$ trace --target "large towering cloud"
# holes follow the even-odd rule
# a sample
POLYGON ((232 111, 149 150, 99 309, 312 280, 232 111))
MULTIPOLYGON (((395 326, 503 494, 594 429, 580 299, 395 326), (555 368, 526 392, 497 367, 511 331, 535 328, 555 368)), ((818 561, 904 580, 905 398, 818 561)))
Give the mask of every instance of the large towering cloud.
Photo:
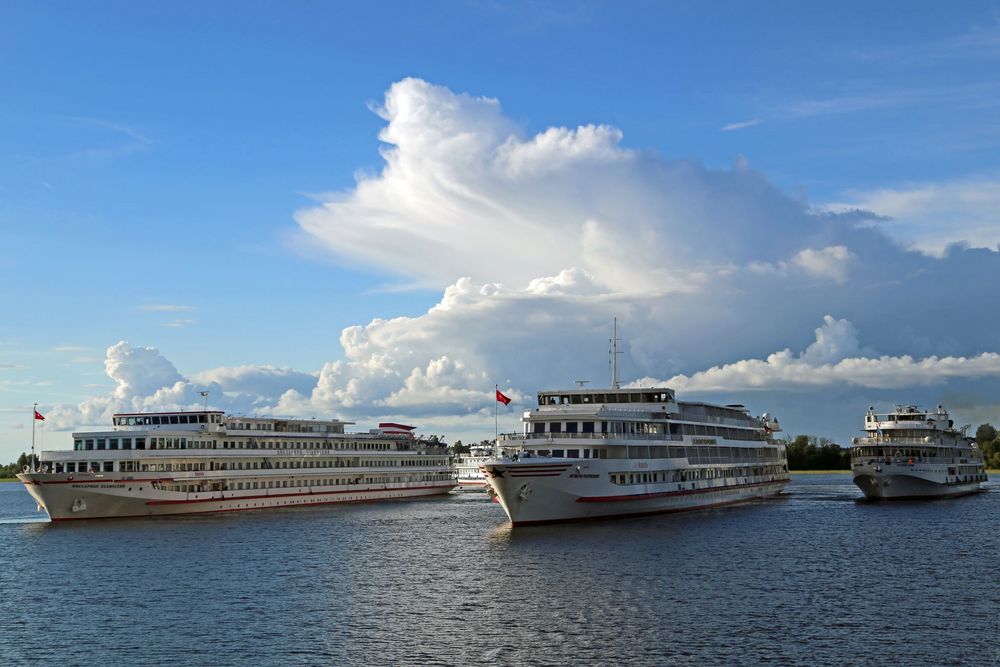
MULTIPOLYGON (((883 234, 885 216, 841 205, 837 213, 817 212, 808 202, 785 195, 742 159, 722 171, 623 146, 623 131, 601 124, 527 132, 504 114, 497 100, 456 93, 414 78, 392 84, 381 107, 384 168, 349 189, 295 214, 302 232, 344 261, 443 291, 438 304, 417 317, 391 317, 345 328, 320 369, 236 368, 193 372, 186 378, 151 352, 118 344, 109 351, 108 369, 118 384, 115 394, 94 404, 139 407, 198 403, 197 389, 211 386, 213 404, 235 410, 292 414, 333 414, 360 420, 391 416, 467 431, 490 429, 494 382, 526 404, 538 388, 572 384, 578 378, 605 385, 611 318, 618 317, 624 338, 623 379, 664 378, 688 391, 729 396, 731 390, 780 392, 795 387, 801 428, 812 428, 801 392, 837 389, 840 400, 854 401, 844 391, 893 391, 904 403, 911 388, 968 389, 963 399, 971 411, 996 389, 995 287, 1000 277, 998 253, 953 245, 936 257, 912 250, 883 234)), ((890 229, 907 225, 897 216, 890 229)))

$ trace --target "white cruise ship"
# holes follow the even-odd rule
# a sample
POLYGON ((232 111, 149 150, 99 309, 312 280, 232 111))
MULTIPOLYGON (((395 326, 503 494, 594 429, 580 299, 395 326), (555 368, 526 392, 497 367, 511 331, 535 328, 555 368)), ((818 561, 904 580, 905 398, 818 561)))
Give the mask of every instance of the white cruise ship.
POLYGON ((871 406, 865 418, 866 437, 854 439, 851 450, 853 481, 869 499, 891 499, 956 496, 976 492, 987 478, 982 452, 973 439, 966 436, 966 429, 955 429, 947 411, 940 406, 934 411, 922 410, 914 406, 898 406, 890 413, 877 413, 871 406))
POLYGON ((755 419, 743 406, 676 401, 674 392, 667 388, 616 388, 613 374, 612 389, 600 390, 579 389, 539 392, 537 407, 523 414, 524 434, 500 437, 504 455, 481 466, 513 526, 561 521, 627 516, 707 508, 778 494, 789 481, 785 444, 771 440, 770 433, 780 430, 777 422, 766 415, 755 419))
POLYGON ((415 439, 412 426, 386 423, 367 433, 344 433, 344 421, 238 417, 214 410, 114 415, 112 430, 73 434, 74 450, 40 452, 38 470, 17 475, 29 492, 54 521, 82 519, 206 513, 402 498, 448 493, 456 485, 444 444, 415 439))
POLYGON ((470 452, 457 455, 454 462, 457 482, 460 490, 477 491, 485 491, 487 486, 486 478, 481 468, 482 463, 495 457, 495 445, 470 445, 470 452))

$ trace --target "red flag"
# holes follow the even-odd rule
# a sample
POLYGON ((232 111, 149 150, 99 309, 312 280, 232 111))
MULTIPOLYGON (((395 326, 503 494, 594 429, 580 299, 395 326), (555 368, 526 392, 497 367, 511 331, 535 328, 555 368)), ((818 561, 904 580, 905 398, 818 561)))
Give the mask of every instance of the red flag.
POLYGON ((40 413, 36 410, 34 410, 34 419, 37 420, 45 420, 45 417, 40 413))
POLYGON ((505 405, 509 405, 511 399, 502 393, 497 389, 496 392, 496 400, 503 403, 505 405))

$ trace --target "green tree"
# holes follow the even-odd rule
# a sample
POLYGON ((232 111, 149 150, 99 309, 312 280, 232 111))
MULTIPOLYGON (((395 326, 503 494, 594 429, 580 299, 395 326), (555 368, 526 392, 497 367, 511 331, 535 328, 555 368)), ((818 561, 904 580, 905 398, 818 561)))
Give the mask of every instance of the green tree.
POLYGON ((997 437, 997 429, 988 423, 984 423, 977 428, 975 438, 978 444, 983 445, 992 441, 997 437))
POLYGON ((818 438, 814 436, 798 435, 794 440, 786 442, 786 450, 790 470, 846 470, 850 468, 850 454, 849 449, 842 448, 827 438, 818 438))
POLYGON ((455 454, 469 453, 471 451, 469 446, 463 444, 461 440, 456 440, 452 447, 454 455, 455 454))

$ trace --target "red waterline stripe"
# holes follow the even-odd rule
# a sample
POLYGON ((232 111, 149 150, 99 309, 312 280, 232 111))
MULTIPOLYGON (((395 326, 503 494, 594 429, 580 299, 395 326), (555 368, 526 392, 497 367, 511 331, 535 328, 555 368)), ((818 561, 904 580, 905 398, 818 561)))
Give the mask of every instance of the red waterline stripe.
POLYGON ((570 466, 522 466, 503 464, 502 465, 486 467, 480 467, 481 471, 486 471, 494 469, 501 469, 513 472, 549 472, 554 471, 561 472, 570 468, 570 466))
POLYGON ((380 493, 384 492, 418 490, 441 488, 453 488, 456 484, 440 485, 433 485, 392 489, 362 489, 339 491, 291 493, 274 494, 266 495, 217 497, 211 498, 176 500, 155 500, 147 501, 145 505, 159 505, 205 503, 225 501, 236 501, 290 497, 337 495, 352 493, 380 493))
POLYGON ((511 472, 510 477, 514 478, 527 477, 546 477, 559 476, 563 473, 559 472, 549 473, 515 473, 511 472))
POLYGON ((727 491, 779 484, 787 484, 791 480, 776 480, 772 481, 728 486, 681 490, 629 495, 603 496, 580 497, 575 502, 608 502, 641 500, 672 496, 693 495, 718 491, 727 491))

